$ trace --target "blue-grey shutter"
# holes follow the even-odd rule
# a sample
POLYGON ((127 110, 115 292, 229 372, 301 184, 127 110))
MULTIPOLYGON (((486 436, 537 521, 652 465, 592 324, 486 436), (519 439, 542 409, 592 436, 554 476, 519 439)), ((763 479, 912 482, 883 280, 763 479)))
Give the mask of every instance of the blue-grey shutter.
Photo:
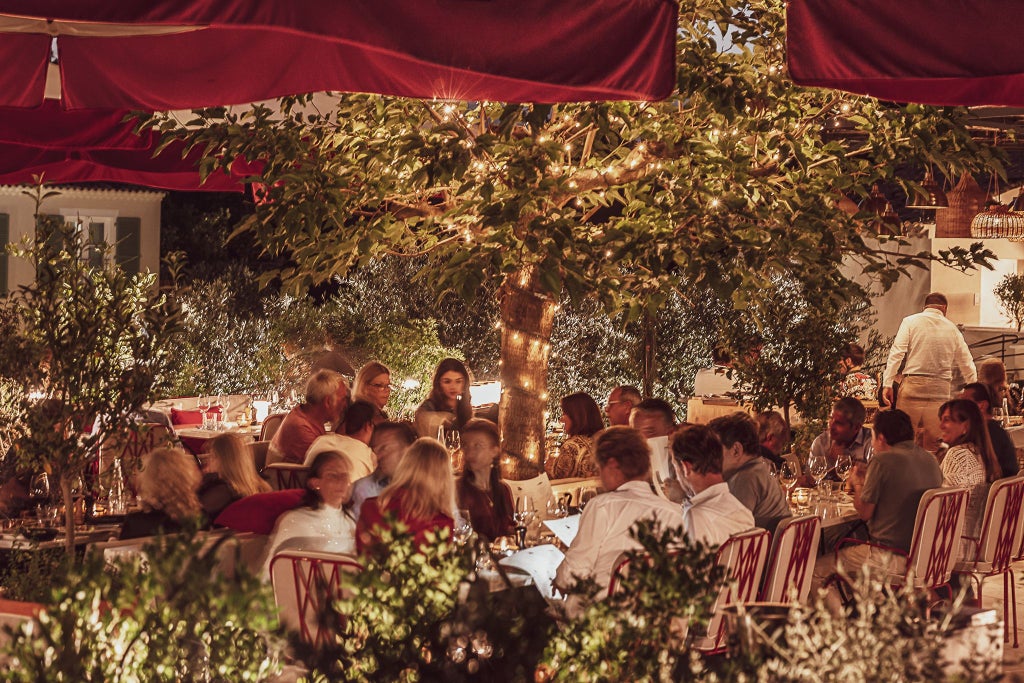
POLYGON ((105 242, 104 227, 104 223, 89 223, 88 230, 88 244, 91 246, 95 245, 101 248, 92 248, 88 250, 89 263, 92 267, 101 268, 103 265, 103 251, 102 247, 105 242))
POLYGON ((6 247, 10 241, 9 218, 9 214, 0 214, 0 296, 6 296, 9 292, 9 286, 8 282, 9 272, 9 257, 6 251, 6 247))
POLYGON ((118 217, 116 223, 115 262, 127 272, 137 274, 140 270, 141 228, 141 219, 137 217, 118 217))

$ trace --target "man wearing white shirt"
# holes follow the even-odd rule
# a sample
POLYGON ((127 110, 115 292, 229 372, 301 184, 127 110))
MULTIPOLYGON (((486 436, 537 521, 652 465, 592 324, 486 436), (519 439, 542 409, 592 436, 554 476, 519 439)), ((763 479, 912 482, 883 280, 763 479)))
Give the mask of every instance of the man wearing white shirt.
POLYGON ((355 481, 372 473, 376 467, 376 459, 369 445, 374 429, 373 420, 376 414, 376 408, 366 401, 356 401, 351 403, 345 415, 344 422, 337 427, 335 431, 319 437, 311 444, 305 455, 304 466, 309 467, 317 455, 326 451, 338 451, 348 457, 352 466, 350 473, 351 480, 355 481))
POLYGON ((594 455, 602 485, 606 492, 595 497, 586 506, 580 520, 579 529, 556 572, 554 584, 560 591, 569 592, 580 579, 593 579, 600 588, 607 589, 617 561, 623 552, 642 548, 629 533, 638 520, 654 519, 664 528, 678 528, 683 524, 680 507, 654 493, 649 482, 650 452, 643 436, 636 430, 622 426, 614 426, 598 433, 595 442, 594 455))
POLYGON ((688 425, 676 432, 672 440, 673 460, 679 479, 688 482, 694 493, 683 505, 683 519, 685 532, 690 539, 700 541, 710 545, 719 545, 734 534, 755 528, 755 520, 750 510, 731 493, 723 477, 723 445, 716 435, 707 425, 688 425))
POLYGON ((933 452, 937 449, 939 433, 938 408, 952 396, 952 369, 958 369, 965 383, 975 382, 977 377, 976 368, 970 351, 960 331, 954 323, 946 318, 948 302, 943 294, 934 292, 927 295, 923 312, 903 318, 891 348, 883 377, 883 405, 893 405, 892 385, 898 374, 903 376, 898 395, 898 408, 910 416, 913 425, 921 434, 921 443, 924 448, 933 452))

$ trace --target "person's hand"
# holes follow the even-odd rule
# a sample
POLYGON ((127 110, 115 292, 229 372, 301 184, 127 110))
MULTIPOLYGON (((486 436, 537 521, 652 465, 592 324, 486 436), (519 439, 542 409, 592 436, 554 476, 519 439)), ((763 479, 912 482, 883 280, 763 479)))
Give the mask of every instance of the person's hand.
POLYGON ((893 402, 893 391, 891 386, 887 386, 883 388, 882 395, 882 406, 891 406, 893 402))
POLYGON ((677 503, 682 503, 685 497, 684 491, 680 483, 674 478, 663 480, 662 485, 662 489, 667 498, 672 502, 677 503))

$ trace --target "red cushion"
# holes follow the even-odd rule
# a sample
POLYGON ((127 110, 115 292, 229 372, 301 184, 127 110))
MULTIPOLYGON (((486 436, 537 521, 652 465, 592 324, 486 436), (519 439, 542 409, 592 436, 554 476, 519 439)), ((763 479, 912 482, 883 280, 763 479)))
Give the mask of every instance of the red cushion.
MULTIPOLYGON (((201 425, 203 422, 203 412, 199 410, 182 410, 171 408, 171 422, 173 426, 196 425, 201 425)), ((220 407, 212 407, 205 412, 210 413, 220 413, 220 407)))
POLYGON ((214 521, 215 526, 227 527, 239 532, 250 532, 270 535, 279 516, 284 513, 299 506, 305 494, 305 489, 287 489, 285 490, 254 494, 241 499, 231 504, 220 513, 214 521))

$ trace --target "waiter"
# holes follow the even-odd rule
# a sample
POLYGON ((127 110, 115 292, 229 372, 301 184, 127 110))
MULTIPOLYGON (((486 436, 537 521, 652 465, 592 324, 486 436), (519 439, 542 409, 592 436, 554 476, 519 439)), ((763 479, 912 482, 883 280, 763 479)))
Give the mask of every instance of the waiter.
POLYGON ((883 405, 893 405, 892 385, 898 374, 903 376, 899 391, 899 408, 908 414, 924 448, 933 452, 937 450, 939 438, 939 407, 951 397, 952 369, 958 368, 966 384, 976 381, 976 369, 969 349, 960 331, 955 324, 946 318, 948 302, 944 294, 934 292, 927 295, 924 310, 903 319, 892 345, 883 377, 883 405))

